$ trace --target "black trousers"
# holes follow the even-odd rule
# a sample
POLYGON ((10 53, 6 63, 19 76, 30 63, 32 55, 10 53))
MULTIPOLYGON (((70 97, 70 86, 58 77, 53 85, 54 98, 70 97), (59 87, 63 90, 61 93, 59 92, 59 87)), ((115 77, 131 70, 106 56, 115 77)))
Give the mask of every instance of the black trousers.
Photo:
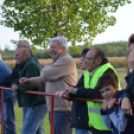
POLYGON ((113 134, 112 131, 101 131, 96 129, 92 127, 91 130, 92 134, 113 134))

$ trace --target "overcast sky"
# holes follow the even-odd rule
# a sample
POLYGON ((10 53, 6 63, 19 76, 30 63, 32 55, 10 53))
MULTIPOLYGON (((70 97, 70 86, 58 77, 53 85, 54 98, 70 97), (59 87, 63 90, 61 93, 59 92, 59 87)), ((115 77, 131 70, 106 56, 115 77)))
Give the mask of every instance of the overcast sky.
MULTIPOLYGON (((133 16, 134 10, 134 0, 130 0, 132 1, 131 4, 128 4, 122 7, 119 7, 118 11, 117 12, 113 14, 116 18, 117 20, 116 24, 113 26, 108 27, 107 30, 103 33, 97 36, 94 40, 93 44, 97 44, 109 42, 118 41, 127 41, 129 36, 133 33, 134 33, 134 14, 133 16)), ((14 49, 15 47, 15 45, 11 43, 11 41, 12 39, 17 40, 19 40, 19 34, 18 32, 14 32, 14 30, 10 28, 5 28, 5 27, 0 25, 0 48, 3 49, 4 49, 6 45, 10 46, 10 49, 14 49)), ((1 4, 3 0, 0 0, 0 4, 1 4)), ((0 11, 1 13, 1 9, 0 11)))

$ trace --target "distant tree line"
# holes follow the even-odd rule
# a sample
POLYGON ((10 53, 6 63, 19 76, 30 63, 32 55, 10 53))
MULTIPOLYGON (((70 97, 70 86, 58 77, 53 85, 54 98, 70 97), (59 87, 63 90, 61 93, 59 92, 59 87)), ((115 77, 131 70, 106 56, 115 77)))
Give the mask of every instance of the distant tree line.
MULTIPOLYGON (((120 42, 115 42, 102 44, 98 44, 90 46, 90 48, 98 47, 102 49, 106 54, 107 57, 122 57, 126 56, 126 54, 128 50, 127 42, 123 41, 118 41, 120 42)), ((73 58, 79 58, 80 56, 80 54, 83 48, 85 48, 85 46, 81 45, 77 45, 79 46, 71 46, 68 48, 68 52, 70 53, 73 58)), ((49 51, 49 49, 45 49, 47 50, 36 50, 36 52, 34 52, 35 56, 39 59, 47 58, 51 58, 49 51)), ((15 52, 15 51, 8 50, 4 51, 1 50, 0 53, 2 56, 3 60, 10 60, 14 58, 15 52)))

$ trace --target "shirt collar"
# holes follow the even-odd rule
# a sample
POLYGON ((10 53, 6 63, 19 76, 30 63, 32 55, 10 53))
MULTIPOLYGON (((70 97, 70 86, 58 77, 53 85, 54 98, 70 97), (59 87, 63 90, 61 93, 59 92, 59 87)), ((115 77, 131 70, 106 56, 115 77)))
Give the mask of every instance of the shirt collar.
POLYGON ((99 65, 96 69, 91 72, 90 72, 89 76, 93 76, 96 71, 97 71, 100 66, 99 65))

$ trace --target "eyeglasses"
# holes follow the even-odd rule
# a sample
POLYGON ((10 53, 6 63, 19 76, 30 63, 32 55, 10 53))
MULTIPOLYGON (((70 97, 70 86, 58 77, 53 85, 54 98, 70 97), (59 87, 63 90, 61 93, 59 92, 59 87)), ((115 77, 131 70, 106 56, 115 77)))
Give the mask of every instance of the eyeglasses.
POLYGON ((86 57, 83 59, 87 60, 96 59, 98 57, 90 58, 86 57))

